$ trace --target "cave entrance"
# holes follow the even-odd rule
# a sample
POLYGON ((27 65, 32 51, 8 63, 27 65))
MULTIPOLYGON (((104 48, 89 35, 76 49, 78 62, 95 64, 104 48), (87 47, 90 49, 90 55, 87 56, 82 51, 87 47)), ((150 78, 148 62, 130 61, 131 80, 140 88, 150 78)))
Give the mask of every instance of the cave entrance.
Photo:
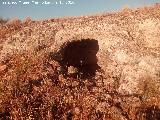
POLYGON ((98 41, 93 39, 84 39, 77 41, 73 41, 68 43, 64 46, 62 51, 63 51, 61 62, 62 64, 68 68, 71 66, 77 69, 77 75, 80 75, 81 78, 87 78, 94 77, 96 73, 96 70, 100 69, 100 68, 97 63, 97 57, 96 55, 99 49, 98 41))

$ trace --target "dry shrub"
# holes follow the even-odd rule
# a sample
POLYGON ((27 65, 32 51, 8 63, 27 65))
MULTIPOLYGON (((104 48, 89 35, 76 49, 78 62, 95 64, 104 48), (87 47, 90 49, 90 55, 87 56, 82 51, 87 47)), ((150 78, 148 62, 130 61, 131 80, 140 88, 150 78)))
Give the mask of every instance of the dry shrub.
POLYGON ((11 35, 11 33, 18 31, 22 28, 22 24, 20 20, 16 18, 15 19, 11 19, 5 22, 7 23, 2 27, 1 26, 0 33, 0 39, 3 38, 4 38, 8 35, 11 35))
MULTIPOLYGON (((150 99, 155 98, 159 98, 160 93, 159 95, 160 90, 159 92, 160 85, 157 80, 155 80, 152 78, 148 76, 144 78, 140 81, 139 86, 140 89, 142 93, 141 93, 143 101, 145 102, 149 100, 150 99)), ((154 101, 153 103, 155 104, 154 101)), ((147 103, 148 105, 148 102, 147 103)))
POLYGON ((33 20, 29 17, 26 17, 23 21, 24 24, 28 24, 33 20))
POLYGON ((56 81, 58 77, 56 72, 55 71, 54 72, 55 66, 52 61, 52 65, 48 63, 49 57, 45 54, 41 54, 41 56, 31 53, 27 52, 29 53, 15 54, 9 58, 10 59, 2 62, 7 65, 7 71, 5 74, 1 74, 0 85, 0 119, 60 119, 68 117, 68 118, 72 117, 72 112, 68 112, 72 107, 72 105, 66 102, 63 98, 65 94, 64 92, 64 88, 59 85, 60 84, 56 81))
POLYGON ((13 18, 15 19, 11 19, 5 24, 12 26, 18 26, 22 23, 21 22, 18 18, 13 18))
POLYGON ((9 30, 5 28, 1 29, 0 30, 0 38, 4 38, 7 33, 8 35, 9 30))
POLYGON ((0 18, 0 24, 2 24, 2 25, 6 23, 7 23, 8 19, 6 19, 0 18))
POLYGON ((127 4, 123 6, 122 9, 124 11, 128 11, 130 9, 129 4, 128 6, 127 4))
POLYGON ((136 119, 145 120, 151 120, 151 119, 155 120, 159 120, 160 118, 160 108, 159 104, 160 98, 160 90, 159 92, 160 85, 157 80, 152 80, 154 79, 149 76, 148 76, 144 78, 143 78, 141 82, 139 83, 139 87, 142 93, 141 95, 142 99, 142 103, 140 107, 137 108, 136 119))
MULTIPOLYGON (((25 54, 17 54, 13 56, 12 57, 6 64, 8 68, 8 72, 4 75, 3 76, 0 82, 1 82, 1 105, 0 110, 1 114, 1 118, 5 118, 6 117, 6 113, 9 113, 10 117, 10 118, 15 119, 23 119, 21 118, 29 119, 33 117, 34 116, 35 118, 39 118, 40 110, 35 110, 40 108, 38 107, 44 107, 45 109, 45 106, 41 106, 45 100, 45 104, 47 104, 47 102, 46 98, 43 98, 43 93, 46 89, 44 89, 42 85, 40 88, 41 83, 43 79, 40 73, 41 71, 42 73, 41 61, 39 60, 34 56, 29 55, 25 54), (40 90, 44 91, 42 93, 38 91, 40 90), (42 100, 45 99, 44 101, 42 100)), ((45 112, 46 112, 48 108, 46 108, 45 112)))
MULTIPOLYGON (((90 118, 93 108, 92 104, 96 102, 96 97, 88 96, 90 92, 87 90, 82 81, 78 81, 72 78, 67 78, 67 80, 62 77, 58 76, 56 69, 56 65, 54 61, 49 61, 52 59, 46 54, 41 54, 41 56, 31 53, 24 53, 20 54, 15 54, 7 60, 2 63, 7 65, 7 70, 5 74, 1 74, 0 85, 0 91, 1 89, 0 97, 1 101, 0 102, 0 118, 3 119, 67 119, 69 120, 73 118, 80 118, 80 113, 84 120, 86 117, 90 118), (85 107, 87 101, 88 107, 85 107), (89 101, 94 101, 92 103, 89 101), (75 110, 76 107, 76 112, 75 110)), ((95 118, 99 118, 104 115, 100 115, 96 112, 97 115, 91 115, 95 118)), ((91 85, 87 86, 91 88, 91 85)), ((90 80, 90 84, 92 83, 90 80)))

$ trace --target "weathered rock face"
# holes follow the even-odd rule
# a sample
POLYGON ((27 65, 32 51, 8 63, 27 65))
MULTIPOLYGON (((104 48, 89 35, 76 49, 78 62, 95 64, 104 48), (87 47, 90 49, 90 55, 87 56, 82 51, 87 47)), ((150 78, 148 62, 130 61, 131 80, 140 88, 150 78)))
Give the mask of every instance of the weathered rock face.
POLYGON ((115 82, 115 80, 118 81, 118 92, 123 93, 121 94, 135 93, 139 92, 138 84, 148 77, 158 82, 160 78, 160 11, 160 5, 153 6, 154 7, 123 11, 118 13, 106 14, 95 16, 90 16, 73 18, 55 19, 43 21, 31 22, 29 27, 24 27, 17 33, 11 35, 5 38, 6 40, 2 44, 3 48, 0 55, 1 57, 1 61, 9 54, 19 51, 27 50, 34 51, 38 51, 42 49, 48 50, 48 52, 52 52, 57 53, 56 57, 57 61, 69 66, 70 65, 77 67, 83 72, 92 71, 93 73, 87 72, 93 75, 96 71, 100 69, 104 71, 104 82, 106 86, 115 82), (69 44, 74 45, 75 41, 79 41, 76 47, 71 48, 70 53, 65 53, 65 50, 69 44), (90 47, 89 45, 96 41, 98 45, 90 47), (83 41, 87 47, 83 49, 83 41), (90 43, 85 43, 85 40, 90 41, 90 43), (81 66, 81 60, 83 63, 81 66), (106 78, 107 75, 110 78, 106 78))
MULTIPOLYGON (((144 80, 144 78, 149 77, 154 80, 159 81, 160 75, 159 77, 160 69, 160 24, 160 16, 155 16, 152 12, 160 10, 160 8, 158 7, 156 8, 131 11, 125 11, 121 13, 114 14, 94 17, 83 18, 71 20, 71 23, 64 23, 65 26, 63 30, 58 31, 55 37, 55 42, 52 48, 56 51, 60 51, 65 46, 67 46, 67 43, 71 43, 75 41, 80 41, 89 40, 91 41, 96 40, 98 43, 98 50, 96 55, 97 57, 97 63, 100 68, 105 72, 105 76, 109 75, 110 77, 118 79, 120 84, 118 90, 120 93, 127 94, 137 93, 139 90, 138 88, 139 82, 144 80)), ((108 79, 106 79, 105 81, 107 86, 108 79)), ((80 50, 77 54, 80 54, 80 50)), ((82 52, 85 54, 85 51, 82 52)), ((76 47, 74 50, 76 51, 76 47)))

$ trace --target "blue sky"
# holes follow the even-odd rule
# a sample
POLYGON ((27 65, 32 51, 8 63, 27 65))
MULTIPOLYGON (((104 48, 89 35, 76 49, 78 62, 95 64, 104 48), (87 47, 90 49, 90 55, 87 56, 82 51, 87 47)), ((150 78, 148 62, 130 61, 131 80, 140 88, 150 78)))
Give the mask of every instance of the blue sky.
POLYGON ((120 10, 123 6, 127 5, 132 8, 140 7, 141 6, 152 5, 155 3, 160 3, 160 0, 4 0, 0 0, 0 17, 7 18, 16 18, 23 19, 29 16, 33 19, 45 19, 57 17, 70 16, 74 16, 89 15, 103 12, 107 12, 116 11, 120 10), (23 5, 24 2, 29 2, 29 4, 27 5, 23 5), (50 3, 47 4, 49 5, 44 4, 45 1, 50 3), (60 1, 64 4, 63 5, 61 4, 60 6, 60 1), (74 4, 68 4, 72 2, 74 2, 74 4), (6 2, 5 4, 2 2, 6 2), (10 2, 14 2, 13 4, 10 2), (36 3, 34 2, 38 2, 38 4, 36 3), (16 2, 17 4, 14 3, 16 2), (57 1, 57 5, 56 3, 57 1))

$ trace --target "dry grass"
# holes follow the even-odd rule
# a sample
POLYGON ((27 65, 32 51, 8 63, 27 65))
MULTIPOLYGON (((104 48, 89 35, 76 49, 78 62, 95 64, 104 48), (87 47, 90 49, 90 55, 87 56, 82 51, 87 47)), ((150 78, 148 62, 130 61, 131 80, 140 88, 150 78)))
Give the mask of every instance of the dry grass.
POLYGON ((0 40, 5 38, 6 36, 16 32, 20 30, 22 26, 21 21, 20 20, 15 18, 15 19, 6 20, 6 21, 2 19, 1 18, 0 24, 1 22, 0 31, 0 40))
POLYGON ((136 95, 124 96, 116 92, 117 84, 113 87, 113 91, 108 91, 103 85, 98 87, 98 84, 94 79, 90 80, 78 80, 74 78, 65 78, 57 73, 56 68, 58 65, 51 57, 49 53, 42 52, 40 56, 33 53, 26 52, 28 53, 14 54, 9 60, 3 61, 2 65, 3 64, 8 65, 4 71, 1 71, 0 88, 0 119, 49 119, 47 120, 55 119, 93 119, 91 120, 101 119, 112 120, 120 118, 123 119, 135 119, 140 117, 144 120, 149 120, 144 116, 142 117, 142 113, 156 120, 158 120, 159 116, 159 108, 155 106, 159 104, 154 101, 158 101, 158 99, 155 95, 157 89, 154 82, 149 80, 144 82, 143 93, 142 95, 136 95), (148 100, 150 100, 150 104, 148 104, 148 100), (150 112, 155 110, 155 113, 150 112), (154 97, 154 99, 150 99, 154 97))

